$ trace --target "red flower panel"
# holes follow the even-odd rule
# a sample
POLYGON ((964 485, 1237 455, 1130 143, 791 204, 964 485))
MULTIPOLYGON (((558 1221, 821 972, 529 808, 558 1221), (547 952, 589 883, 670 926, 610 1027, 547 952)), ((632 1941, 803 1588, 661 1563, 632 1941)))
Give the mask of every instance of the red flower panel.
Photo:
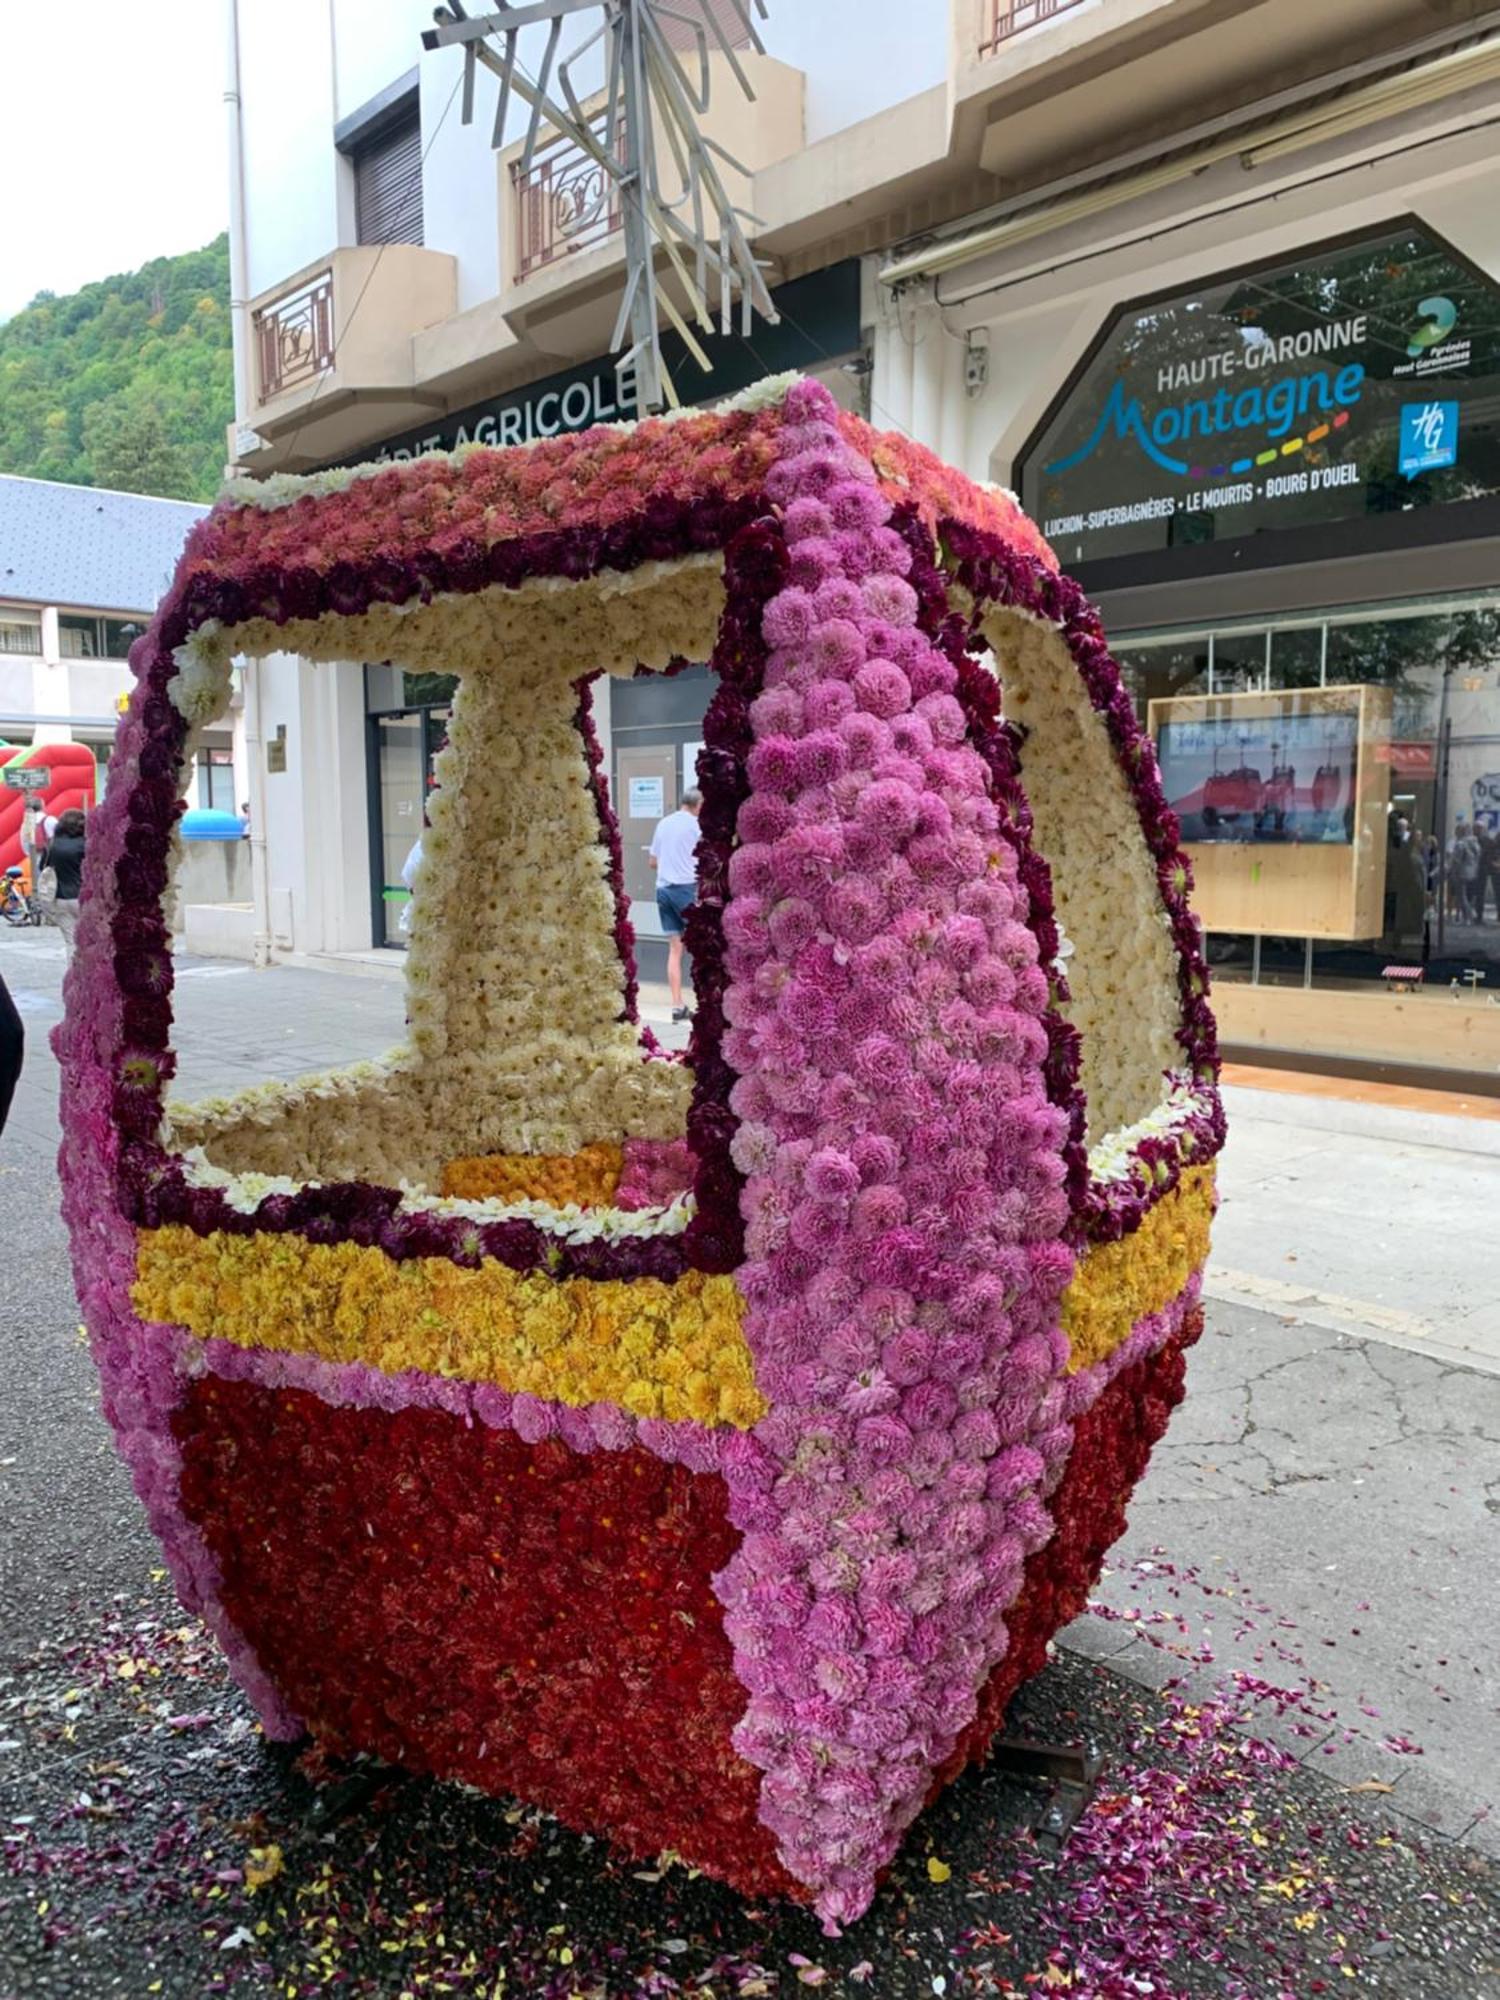
POLYGON ((729 1737, 745 1706, 710 1580, 738 1546, 718 1477, 692 1474, 638 1449, 580 1455, 555 1440, 537 1445, 433 1411, 375 1412, 328 1406, 310 1394, 206 1377, 192 1384, 173 1423, 183 1454, 182 1500, 223 1570, 222 1602, 320 1742, 539 1804, 575 1830, 605 1832, 633 1856, 650 1859, 669 1847, 750 1895, 796 1894, 758 1817, 760 1774, 734 1752, 729 1737))

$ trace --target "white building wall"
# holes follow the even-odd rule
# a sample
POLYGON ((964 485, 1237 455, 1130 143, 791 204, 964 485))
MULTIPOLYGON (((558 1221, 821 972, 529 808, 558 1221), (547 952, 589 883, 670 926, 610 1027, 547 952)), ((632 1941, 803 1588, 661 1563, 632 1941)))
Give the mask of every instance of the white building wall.
POLYGON ((806 73, 806 140, 809 145, 947 80, 951 0, 802 0, 772 0, 770 21, 759 24, 769 54, 806 73))
MULTIPOLYGON (((125 661, 88 660, 63 655, 59 606, 43 606, 39 610, 40 652, 3 656, 0 665, 0 739, 24 734, 34 743, 65 743, 81 737, 101 747, 106 734, 113 729, 119 700, 134 685, 125 661)), ((114 611, 98 614, 114 618, 142 620, 142 614, 114 611)))
POLYGON ((427 247, 455 256, 458 267, 458 311, 494 298, 500 290, 501 258, 498 161, 488 145, 499 85, 482 70, 476 84, 475 125, 464 128, 453 89, 461 77, 462 59, 457 51, 442 51, 423 58, 420 73, 422 133, 427 155, 424 167, 424 234, 427 247))
MULTIPOLYGON (((457 49, 424 54, 419 35, 432 24, 431 0, 239 0, 249 295, 255 297, 355 237, 351 168, 334 146, 334 127, 415 68, 419 77, 424 142, 424 245, 457 258, 460 311, 498 295, 500 275, 499 172, 489 144, 497 84, 480 70, 474 125, 463 127, 456 93, 463 62, 457 49)), ((769 53, 807 75, 806 140, 810 144, 947 79, 950 0, 817 0, 816 7, 777 0, 761 30, 769 53)), ((561 49, 575 47, 597 29, 600 16, 588 10, 565 23, 561 49)), ((535 75, 545 44, 544 29, 523 36, 521 60, 535 75)), ((574 77, 580 95, 602 84, 602 63, 585 58, 574 77)), ((507 140, 523 136, 530 110, 516 97, 507 120, 507 140)))
POLYGON ((339 244, 338 155, 332 141, 336 119, 332 43, 326 0, 239 0, 240 54, 245 184, 245 242, 249 296, 254 298, 339 244))
POLYGON ((323 0, 323 5, 305 9, 310 14, 327 11, 335 65, 335 120, 345 119, 403 75, 428 59, 448 64, 448 58, 424 58, 419 36, 433 25, 433 8, 423 0, 386 0, 374 7, 366 0, 323 0))

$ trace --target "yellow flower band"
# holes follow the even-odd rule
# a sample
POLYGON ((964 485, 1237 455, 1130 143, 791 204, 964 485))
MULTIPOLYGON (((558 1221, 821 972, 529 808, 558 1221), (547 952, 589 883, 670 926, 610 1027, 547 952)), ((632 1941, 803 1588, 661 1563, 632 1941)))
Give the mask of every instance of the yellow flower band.
POLYGON ((441 1257, 394 1261, 381 1250, 349 1243, 311 1244, 296 1236, 198 1234, 175 1225, 140 1232, 134 1304, 139 1315, 245 1348, 309 1353, 331 1363, 361 1363, 392 1374, 408 1369, 496 1386, 577 1407, 611 1401, 635 1416, 751 1428, 765 1413, 743 1332, 744 1304, 731 1278, 690 1271, 675 1281, 563 1279, 520 1273, 493 1259, 467 1269, 441 1257))
POLYGON ((1083 1257, 1063 1300, 1063 1326, 1070 1340, 1069 1374, 1103 1361, 1127 1338, 1138 1319, 1167 1307, 1207 1259, 1214 1202, 1214 1171, 1210 1165, 1185 1171, 1177 1187, 1149 1210, 1138 1228, 1120 1241, 1096 1246, 1083 1257))
POLYGON ((442 1195, 469 1200, 543 1200, 554 1206, 607 1206, 614 1200, 623 1168, 623 1148, 619 1145, 597 1141, 570 1155, 493 1154, 452 1160, 443 1168, 442 1195))

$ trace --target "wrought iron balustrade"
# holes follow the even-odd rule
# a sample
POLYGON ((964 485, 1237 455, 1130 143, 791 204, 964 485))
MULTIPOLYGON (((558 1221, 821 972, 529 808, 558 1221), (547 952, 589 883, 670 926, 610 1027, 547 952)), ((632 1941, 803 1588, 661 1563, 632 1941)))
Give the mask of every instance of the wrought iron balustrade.
POLYGON ((516 280, 521 280, 565 256, 596 247, 623 226, 618 184, 598 161, 565 137, 537 146, 529 172, 522 173, 519 161, 511 164, 516 240, 516 280))
POLYGON ((981 56, 993 53, 1002 44, 1034 27, 1086 4, 1086 0, 984 0, 988 33, 978 49, 981 56))
POLYGON ((332 272, 325 272, 289 294, 258 310, 253 317, 260 401, 265 402, 289 388, 328 372, 335 362, 332 272))

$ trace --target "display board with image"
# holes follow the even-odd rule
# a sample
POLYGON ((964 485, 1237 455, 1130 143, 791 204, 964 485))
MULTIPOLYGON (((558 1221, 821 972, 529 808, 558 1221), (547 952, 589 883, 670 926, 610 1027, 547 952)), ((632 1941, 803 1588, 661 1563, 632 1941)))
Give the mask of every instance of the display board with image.
POLYGON ((1232 934, 1357 939, 1380 934, 1387 862, 1387 813, 1391 795, 1390 691, 1365 684, 1179 697, 1150 702, 1148 715, 1166 796, 1181 823, 1182 838, 1193 859, 1199 909, 1207 929, 1232 934))
POLYGON ((1311 715, 1226 716, 1164 723, 1157 745, 1164 789, 1188 841, 1234 840, 1349 843, 1353 840, 1358 719, 1352 711, 1311 715))

